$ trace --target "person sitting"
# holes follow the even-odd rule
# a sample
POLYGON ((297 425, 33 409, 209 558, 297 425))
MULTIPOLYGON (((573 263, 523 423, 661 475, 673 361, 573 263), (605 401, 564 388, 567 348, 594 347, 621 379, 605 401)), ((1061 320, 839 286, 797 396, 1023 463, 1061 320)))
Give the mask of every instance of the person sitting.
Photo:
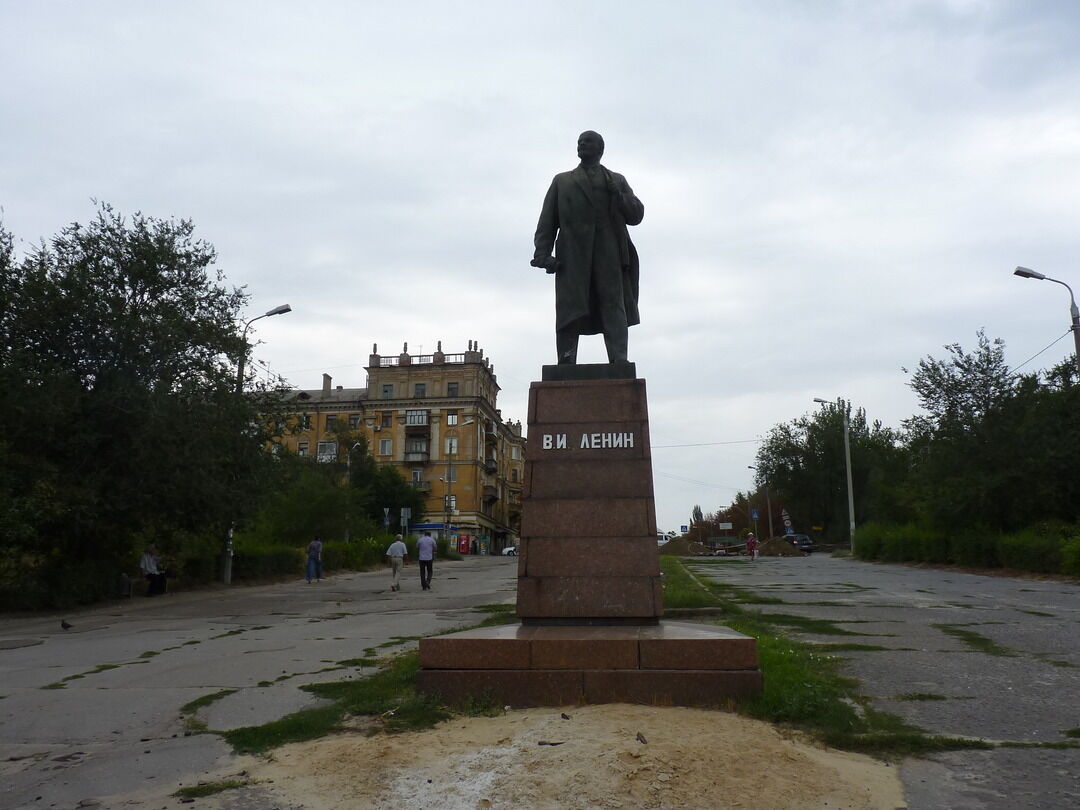
POLYGON ((148 582, 146 596, 151 596, 164 594, 166 590, 166 574, 158 568, 161 563, 156 547, 151 543, 140 559, 139 567, 144 577, 148 582))

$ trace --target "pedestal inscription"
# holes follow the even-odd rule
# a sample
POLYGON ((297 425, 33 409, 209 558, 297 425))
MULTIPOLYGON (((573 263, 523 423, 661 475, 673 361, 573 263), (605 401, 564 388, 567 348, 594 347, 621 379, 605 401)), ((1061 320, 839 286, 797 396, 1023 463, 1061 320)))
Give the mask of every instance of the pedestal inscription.
POLYGON ((530 389, 527 448, 518 576, 517 615, 528 625, 557 624, 655 624, 662 613, 649 442, 645 381, 632 378, 534 382, 530 389))

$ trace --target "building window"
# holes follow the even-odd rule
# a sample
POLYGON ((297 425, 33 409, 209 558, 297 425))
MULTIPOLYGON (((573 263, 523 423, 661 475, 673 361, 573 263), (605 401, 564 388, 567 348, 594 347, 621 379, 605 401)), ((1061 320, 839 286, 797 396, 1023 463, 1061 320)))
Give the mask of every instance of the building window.
POLYGON ((446 397, 459 397, 459 382, 448 382, 447 384, 446 397))
POLYGON ((349 414, 349 426, 350 430, 355 430, 359 427, 360 419, 360 414, 349 414))
POLYGON ((426 410, 406 410, 406 425, 427 425, 429 422, 428 416, 429 412, 426 410))
POLYGON ((423 468, 414 468, 411 472, 411 479, 413 483, 423 483, 423 468))
POLYGON ((518 468, 512 468, 511 473, 511 481, 514 483, 518 482, 518 468))
POLYGON ((415 398, 426 398, 426 383, 415 383, 414 390, 414 394, 415 398))
POLYGON ((456 512, 457 508, 456 500, 457 496, 452 494, 444 496, 444 508, 453 512, 456 512))
POLYGON ((453 483, 458 481, 457 467, 450 465, 446 469, 446 480, 453 483))
POLYGON ((316 458, 318 462, 332 462, 337 460, 337 442, 317 442, 317 453, 316 458))
POLYGON ((309 448, 309 443, 305 441, 300 441, 297 446, 297 456, 307 456, 309 448))
POLYGON ((304 413, 301 417, 301 430, 311 430, 311 418, 310 414, 304 413))
POLYGON ((379 446, 379 454, 385 456, 392 455, 392 439, 380 439, 379 446))
POLYGON ((447 426, 453 426, 458 424, 458 413, 456 410, 447 411, 447 426))
POLYGON ((406 439, 406 453, 427 453, 429 450, 429 442, 425 439, 414 439, 406 439))
POLYGON ((393 383, 389 384, 382 384, 382 399, 391 399, 394 397, 393 388, 393 383))
POLYGON ((514 445, 511 448, 511 460, 521 460, 521 450, 520 446, 514 445))
POLYGON ((446 437, 446 455, 457 454, 458 450, 458 437, 446 437))
POLYGON ((328 415, 326 419, 326 428, 328 432, 334 430, 336 426, 337 416, 335 415, 328 415))
POLYGON ((393 411, 382 411, 381 414, 381 426, 384 428, 388 428, 392 427, 393 423, 393 411))

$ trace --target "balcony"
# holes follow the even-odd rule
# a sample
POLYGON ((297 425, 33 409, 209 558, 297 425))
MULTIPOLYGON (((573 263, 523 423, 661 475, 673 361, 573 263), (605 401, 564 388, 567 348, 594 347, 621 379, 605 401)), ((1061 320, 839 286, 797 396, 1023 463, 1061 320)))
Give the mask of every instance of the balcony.
POLYGON ((405 430, 407 434, 430 433, 430 426, 429 411, 425 410, 411 410, 407 412, 404 420, 405 430))
POLYGON ((411 481, 410 484, 413 488, 421 492, 430 493, 432 485, 430 481, 411 481))
POLYGON ((498 464, 496 458, 487 458, 484 463, 484 467, 485 471, 489 474, 495 474, 498 469, 498 464))
POLYGON ((407 451, 404 455, 404 461, 414 463, 428 463, 430 455, 428 451, 407 451))
POLYGON ((498 492, 497 487, 489 485, 485 485, 482 490, 483 494, 483 501, 494 501, 498 500, 498 492))

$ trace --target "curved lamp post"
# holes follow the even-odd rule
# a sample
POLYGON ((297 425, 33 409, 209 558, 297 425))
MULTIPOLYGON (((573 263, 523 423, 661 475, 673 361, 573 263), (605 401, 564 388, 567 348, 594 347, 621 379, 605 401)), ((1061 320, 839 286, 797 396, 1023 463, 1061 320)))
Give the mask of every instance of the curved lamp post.
MULTIPOLYGON (((286 313, 291 311, 291 307, 288 303, 276 307, 261 315, 246 321, 242 335, 243 346, 238 362, 236 389, 237 394, 243 394, 244 371, 247 349, 246 337, 249 328, 254 321, 267 317, 286 313)), ((222 568, 222 584, 231 585, 233 550, 233 529, 231 525, 228 530, 223 554, 224 556, 222 568)))
POLYGON ((238 362, 237 383, 236 388, 237 392, 243 391, 244 371, 247 350, 246 335, 252 323, 262 318, 287 313, 291 311, 291 307, 288 303, 276 307, 259 316, 251 319, 246 322, 242 335, 243 347, 238 362))
POLYGON ((1070 295, 1071 329, 1073 333, 1076 356, 1077 373, 1080 374, 1080 309, 1078 309, 1072 289, 1067 283, 1050 277, 1025 267, 1017 266, 1014 271, 1014 275, 1024 278, 1040 280, 1048 280, 1066 287, 1070 295))
MULTIPOLYGON (((853 493, 849 432, 849 416, 846 407, 843 413, 845 462, 846 470, 848 505, 849 527, 849 538, 851 553, 854 554, 855 520, 853 493)), ((814 398, 813 402, 826 405, 835 404, 821 398, 814 398)))

